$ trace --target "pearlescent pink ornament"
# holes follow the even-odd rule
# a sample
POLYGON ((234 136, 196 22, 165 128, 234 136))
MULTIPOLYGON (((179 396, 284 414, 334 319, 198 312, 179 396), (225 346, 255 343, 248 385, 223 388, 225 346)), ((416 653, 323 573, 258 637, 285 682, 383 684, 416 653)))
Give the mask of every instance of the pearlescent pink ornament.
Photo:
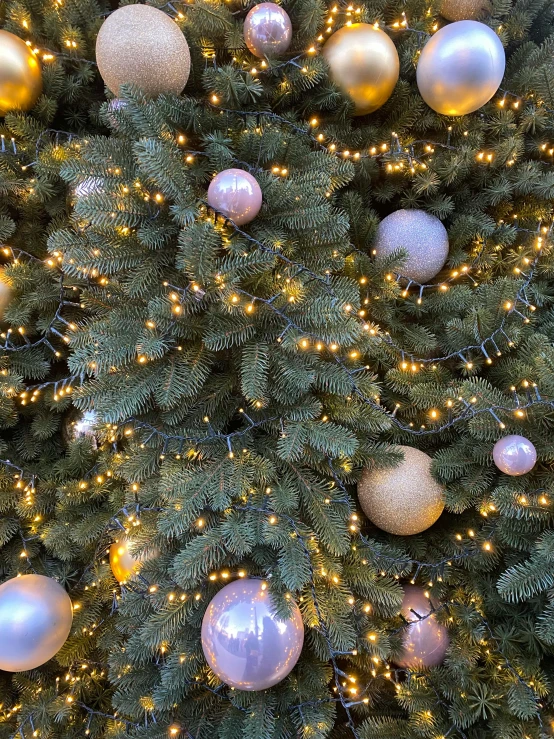
POLYGON ((519 476, 527 473, 533 468, 536 462, 537 458, 536 450, 533 444, 525 437, 518 435, 509 435, 498 440, 494 446, 493 451, 493 457, 495 465, 503 472, 512 476, 519 476))
POLYGON ((260 580, 250 579, 241 579, 228 584, 211 600, 203 619, 201 635, 203 652, 208 663, 217 676, 231 687, 247 691, 264 690, 282 681, 294 667, 303 648, 304 629, 300 612, 295 603, 290 619, 283 621, 275 616, 269 592, 260 580))
POLYGON ((292 25, 288 14, 279 6, 272 2, 264 2, 253 7, 249 12, 244 22, 244 38, 248 48, 252 54, 260 58, 277 56, 286 51, 291 43, 292 35, 292 25))
POLYGON ((207 196, 208 204, 215 210, 223 214, 237 225, 243 225, 252 221, 259 213, 262 202, 262 194, 259 184, 251 174, 240 169, 231 168, 218 173, 210 183, 207 196))
POLYGON ((438 622, 434 614, 427 616, 432 609, 429 599, 425 597, 424 590, 418 586, 406 585, 400 612, 409 623, 404 629, 403 652, 395 661, 398 666, 413 669, 418 669, 435 666, 442 663, 449 644, 448 630, 438 622), (426 616, 427 618, 417 618, 426 616))

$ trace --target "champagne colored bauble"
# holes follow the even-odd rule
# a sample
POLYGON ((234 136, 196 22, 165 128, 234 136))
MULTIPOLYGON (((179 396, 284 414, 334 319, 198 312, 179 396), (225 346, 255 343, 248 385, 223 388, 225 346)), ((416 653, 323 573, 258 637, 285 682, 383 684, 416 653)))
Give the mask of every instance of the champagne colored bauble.
POLYGON ((147 558, 147 555, 137 556, 133 556, 129 551, 128 545, 130 541, 128 537, 122 537, 110 546, 109 556, 110 566, 117 581, 121 584, 125 583, 132 577, 138 574, 142 565, 147 558))
POLYGON ((208 190, 207 199, 209 206, 231 220, 237 225, 243 225, 252 221, 259 213, 262 203, 262 193, 258 182, 251 174, 240 169, 231 168, 218 173, 211 182, 208 190))
POLYGON ((344 26, 330 37, 323 47, 322 52, 329 66, 332 80, 353 99, 356 116, 368 114, 380 108, 390 97, 398 80, 400 67, 398 54, 395 45, 385 32, 365 23, 356 23, 349 26, 344 26))
POLYGON ((401 608, 402 615, 408 623, 404 630, 403 648, 401 654, 395 661, 398 666, 411 669, 418 669, 431 667, 441 664, 449 645, 448 631, 437 619, 434 614, 430 615, 433 606, 422 588, 416 586, 406 585, 401 608))
POLYGON ((295 603, 290 619, 282 620, 275 615, 269 592, 260 580, 248 579, 234 581, 222 588, 209 604, 203 619, 201 635, 202 646, 207 662, 218 677, 230 686, 241 690, 252 691, 264 690, 282 681, 294 667, 301 653, 304 637, 304 629, 300 612, 295 603))
POLYGON ((443 0, 440 9, 440 14, 449 21, 474 20, 480 20, 485 16, 491 12, 491 6, 488 0, 443 0))
POLYGON ((279 6, 272 2, 264 2, 253 7, 249 12, 245 20, 243 32, 246 45, 253 55, 261 58, 278 56, 287 50, 290 45, 292 37, 292 25, 288 14, 279 6))
POLYGON ((537 459, 537 455, 535 447, 531 441, 524 437, 519 435, 509 435, 498 440, 494 446, 493 451, 493 457, 495 465, 504 473, 513 476, 519 476, 527 473, 532 470, 535 465, 537 459))
POLYGON ((492 98, 500 86, 505 71, 505 54, 501 41, 494 31, 482 23, 470 19, 446 25, 430 38, 423 49, 417 67, 417 84, 421 95, 429 107, 441 114, 448 116, 462 116, 478 110, 492 98))
POLYGON ((378 258, 386 257, 402 248, 408 255, 401 270, 402 277, 420 284, 424 284, 436 276, 443 267, 448 256, 449 248, 448 235, 446 229, 438 218, 422 210, 411 210, 403 209, 394 212, 382 220, 378 227, 374 246, 375 254, 378 258))
POLYGON ((40 575, 31 574, 11 579, 0 585, 0 671, 17 672, 34 669, 48 661, 61 649, 70 632, 73 614, 71 600, 62 586, 53 579, 40 575))
POLYGON ((147 5, 135 4, 121 7, 106 18, 97 36, 96 57, 100 73, 106 85, 114 95, 118 96, 120 84, 129 83, 137 85, 149 97, 154 98, 163 93, 180 94, 185 86, 190 72, 190 56, 188 44, 182 32, 175 22, 162 11, 147 5))
POLYGON ((0 117, 13 110, 29 110, 34 106, 42 91, 42 74, 39 60, 30 47, 19 37, 4 30, 0 30, 0 117))
POLYGON ((4 314, 6 308, 9 304, 13 295, 13 291, 11 286, 5 275, 4 270, 0 269, 0 321, 3 320, 4 314))
POLYGON ((431 475, 431 457, 417 449, 405 446, 398 446, 404 454, 404 460, 395 468, 381 469, 365 469, 358 484, 358 498, 363 511, 376 526, 389 533, 403 536, 416 534, 425 530, 435 523, 444 509, 444 489, 431 475))

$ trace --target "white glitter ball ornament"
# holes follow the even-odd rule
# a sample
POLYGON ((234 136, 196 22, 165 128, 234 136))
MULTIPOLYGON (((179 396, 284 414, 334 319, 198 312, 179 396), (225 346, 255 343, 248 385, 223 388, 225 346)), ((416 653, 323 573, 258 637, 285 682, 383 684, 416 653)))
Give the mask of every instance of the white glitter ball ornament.
POLYGON ((401 275, 408 280, 423 284, 434 278, 440 271, 444 265, 448 256, 449 247, 447 231, 439 219, 423 210, 411 210, 401 209, 384 218, 379 225, 374 245, 375 255, 379 258, 384 258, 402 249, 408 256, 400 270, 401 275))
POLYGON ((403 536, 416 534, 425 530, 435 523, 444 509, 444 488, 431 475, 432 458, 420 450, 405 446, 398 446, 404 455, 404 459, 398 466, 381 470, 365 469, 358 484, 358 498, 363 511, 372 522, 381 529, 389 533, 403 536))

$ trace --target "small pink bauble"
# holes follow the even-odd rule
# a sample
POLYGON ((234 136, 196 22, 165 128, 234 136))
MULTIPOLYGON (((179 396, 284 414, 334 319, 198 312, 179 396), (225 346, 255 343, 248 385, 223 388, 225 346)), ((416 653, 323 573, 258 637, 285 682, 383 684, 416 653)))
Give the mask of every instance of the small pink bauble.
POLYGON ((537 459, 536 449, 530 440, 520 435, 509 435, 498 440, 494 446, 493 451, 493 457, 495 465, 503 472, 512 476, 519 476, 527 473, 533 468, 537 459))
POLYGON ((217 174, 210 184, 207 197, 209 206, 222 214, 239 226, 251 222, 259 213, 262 203, 262 194, 259 184, 251 174, 240 169, 231 168, 217 174))
POLYGON ((432 605, 421 587, 406 585, 400 613, 409 622, 404 631, 403 649, 401 654, 395 661, 398 666, 411 669, 418 669, 436 666, 442 663, 449 644, 448 630, 438 622, 434 614, 428 615, 432 609, 432 605))
POLYGON ((292 35, 292 25, 288 14, 279 6, 272 2, 264 2, 253 7, 249 12, 244 22, 243 32, 245 41, 251 53, 260 58, 277 56, 286 51, 291 43, 292 35))

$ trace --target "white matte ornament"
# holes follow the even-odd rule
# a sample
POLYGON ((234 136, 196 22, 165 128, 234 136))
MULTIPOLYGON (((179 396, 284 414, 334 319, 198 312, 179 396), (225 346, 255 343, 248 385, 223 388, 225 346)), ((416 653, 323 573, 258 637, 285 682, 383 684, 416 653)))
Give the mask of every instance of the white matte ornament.
POLYGON ((448 256, 449 249, 448 234, 440 220, 434 216, 422 210, 409 210, 403 209, 394 212, 382 220, 378 227, 374 246, 375 254, 378 258, 384 258, 401 249, 407 252, 408 256, 400 270, 402 277, 420 284, 424 284, 435 277, 443 267, 448 256))
POLYGON ((444 488, 431 475, 432 458, 416 448, 399 446, 404 455, 404 459, 397 467, 384 469, 365 469, 358 484, 358 497, 361 507, 368 518, 379 528, 389 533, 401 536, 407 536, 417 534, 425 530, 435 523, 444 509, 444 488))
POLYGON ((67 639, 71 628, 73 614, 71 600, 63 587, 53 579, 40 575, 30 574, 10 579, 0 586, 0 670, 11 672, 19 672, 33 669, 50 660, 61 648, 67 639))
POLYGON ((421 95, 429 107, 442 115, 451 116, 462 116, 478 110, 494 96, 500 86, 505 70, 505 54, 501 41, 495 32, 483 23, 471 20, 465 20, 446 25, 431 37, 427 42, 420 56, 417 68, 417 84, 421 95))

